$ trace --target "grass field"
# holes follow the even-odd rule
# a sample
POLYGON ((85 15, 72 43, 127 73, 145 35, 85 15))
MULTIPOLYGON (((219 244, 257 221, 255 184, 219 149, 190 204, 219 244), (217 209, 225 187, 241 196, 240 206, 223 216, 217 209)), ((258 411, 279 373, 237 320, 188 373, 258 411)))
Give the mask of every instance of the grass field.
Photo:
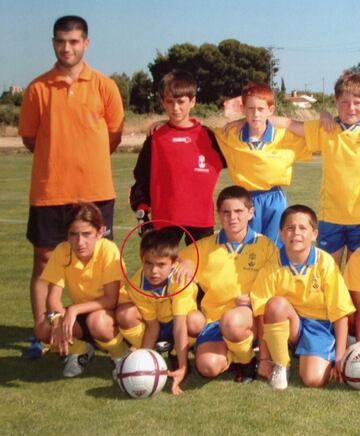
MULTIPOLYGON (((289 389, 284 392, 274 392, 262 381, 243 386, 233 383, 231 374, 226 374, 210 382, 202 378, 193 371, 184 384, 185 394, 177 398, 169 394, 169 384, 159 396, 144 401, 128 399, 111 380, 112 365, 107 357, 99 352, 82 377, 72 380, 62 379, 62 363, 55 354, 49 354, 39 361, 26 361, 21 356, 31 332, 32 320, 30 309, 28 287, 32 258, 32 247, 25 239, 31 160, 31 155, 14 153, 0 156, 0 293, 1 297, 0 316, 0 435, 32 434, 120 435, 188 435, 267 434, 354 435, 359 434, 357 418, 360 404, 359 392, 334 383, 321 390, 307 389, 302 386, 297 375, 297 365, 294 361, 289 389)), ((132 182, 132 170, 137 155, 120 153, 113 156, 114 177, 118 194, 116 213, 116 241, 120 243, 135 221, 127 203, 128 189, 132 182)), ((290 203, 299 202, 318 208, 319 185, 321 174, 320 157, 311 162, 297 165, 292 187, 287 190, 290 203)), ((137 260, 137 241, 134 237, 127 248, 126 260, 130 269, 135 269, 137 260)), ((226 171, 221 178, 218 189, 230 184, 226 171)))

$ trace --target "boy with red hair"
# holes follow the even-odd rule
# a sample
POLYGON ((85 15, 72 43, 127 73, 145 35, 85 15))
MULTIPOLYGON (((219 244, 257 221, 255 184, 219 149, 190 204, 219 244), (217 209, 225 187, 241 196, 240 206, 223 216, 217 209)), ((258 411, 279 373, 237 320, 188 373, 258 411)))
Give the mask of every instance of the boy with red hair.
POLYGON ((304 139, 283 128, 274 128, 268 118, 274 114, 275 107, 273 90, 266 84, 249 83, 242 91, 242 98, 246 120, 239 133, 238 126, 231 127, 226 134, 219 128, 215 130, 216 137, 226 160, 233 182, 245 188, 250 191, 255 209, 255 216, 249 224, 252 229, 267 236, 279 246, 282 246, 278 238, 280 218, 287 205, 287 199, 281 187, 290 185, 293 165, 296 160, 311 160, 311 152, 306 149, 304 139))

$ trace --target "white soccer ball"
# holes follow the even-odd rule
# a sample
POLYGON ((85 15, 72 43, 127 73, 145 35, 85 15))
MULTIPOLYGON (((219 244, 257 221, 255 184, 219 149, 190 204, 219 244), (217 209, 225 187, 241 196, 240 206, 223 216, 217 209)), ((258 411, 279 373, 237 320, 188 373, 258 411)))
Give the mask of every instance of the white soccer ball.
POLYGON ((341 370, 343 379, 345 383, 354 388, 360 390, 360 342, 356 342, 348 347, 343 357, 341 365, 341 370))
POLYGON ((162 356, 153 350, 147 349, 139 349, 128 354, 121 360, 116 369, 117 377, 117 381, 121 389, 133 398, 142 399, 150 397, 160 392, 163 388, 167 379, 167 366, 162 356))

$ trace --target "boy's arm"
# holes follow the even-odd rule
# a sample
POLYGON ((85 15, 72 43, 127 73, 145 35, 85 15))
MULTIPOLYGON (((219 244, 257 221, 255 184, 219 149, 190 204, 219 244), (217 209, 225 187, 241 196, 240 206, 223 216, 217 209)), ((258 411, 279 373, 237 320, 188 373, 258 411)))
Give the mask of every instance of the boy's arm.
POLYGON ((188 348, 187 316, 185 315, 181 315, 179 316, 175 316, 174 319, 173 333, 176 353, 177 353, 178 363, 178 369, 175 371, 169 372, 169 376, 173 378, 172 392, 174 395, 178 395, 182 393, 180 386, 180 384, 186 376, 187 370, 188 348))
POLYGON ((141 347, 144 348, 154 349, 159 336, 160 329, 160 325, 159 320, 155 319, 150 321, 149 320, 145 320, 145 330, 143 338, 141 347))
POLYGON ((296 121, 286 117, 274 116, 274 115, 270 117, 270 120, 275 127, 284 128, 288 129, 290 131, 296 135, 303 137, 305 136, 304 123, 301 121, 296 121))
POLYGON ((135 212, 139 209, 143 209, 147 213, 150 209, 151 204, 150 197, 150 188, 151 166, 151 144, 152 140, 149 135, 146 139, 140 152, 138 158, 134 171, 135 184, 131 187, 130 194, 130 203, 131 207, 135 212))
POLYGON ((336 353, 335 362, 335 378, 340 381, 342 380, 341 371, 341 362, 344 354, 346 350, 348 331, 348 317, 345 316, 339 319, 334 322, 335 334, 336 353))
POLYGON ((354 323, 356 340, 360 342, 360 292, 358 291, 352 291, 351 289, 350 293, 352 300, 353 303, 356 309, 356 311, 354 314, 354 323))

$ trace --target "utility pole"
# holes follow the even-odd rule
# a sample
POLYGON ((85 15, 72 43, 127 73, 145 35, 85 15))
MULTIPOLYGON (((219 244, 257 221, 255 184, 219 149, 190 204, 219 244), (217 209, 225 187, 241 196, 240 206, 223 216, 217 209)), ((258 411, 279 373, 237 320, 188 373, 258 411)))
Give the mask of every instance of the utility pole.
POLYGON ((284 50, 284 47, 272 46, 268 46, 270 47, 264 47, 268 50, 269 54, 269 82, 271 88, 275 87, 274 86, 274 66, 276 62, 279 60, 275 58, 274 53, 275 50, 284 50))

